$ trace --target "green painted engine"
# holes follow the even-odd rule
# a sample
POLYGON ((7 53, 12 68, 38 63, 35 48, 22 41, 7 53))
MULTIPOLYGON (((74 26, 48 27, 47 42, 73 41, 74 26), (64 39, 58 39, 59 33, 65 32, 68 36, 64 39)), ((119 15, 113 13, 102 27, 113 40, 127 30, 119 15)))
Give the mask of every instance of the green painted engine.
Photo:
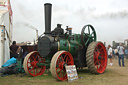
POLYGON ((93 26, 91 25, 85 25, 82 29, 80 34, 71 33, 73 29, 67 26, 65 30, 61 27, 61 24, 57 24, 57 27, 53 30, 51 32, 51 9, 52 5, 50 3, 46 3, 45 6, 45 30, 44 35, 41 35, 38 39, 38 51, 34 51, 30 53, 25 57, 24 64, 24 68, 26 73, 32 76, 38 76, 43 74, 45 70, 50 68, 51 73, 55 79, 60 80, 66 80, 67 78, 67 76, 65 66, 70 65, 76 65, 77 69, 78 68, 88 67, 91 73, 100 74, 104 72, 106 68, 107 64, 107 56, 106 49, 102 42, 96 41, 96 32, 93 26))

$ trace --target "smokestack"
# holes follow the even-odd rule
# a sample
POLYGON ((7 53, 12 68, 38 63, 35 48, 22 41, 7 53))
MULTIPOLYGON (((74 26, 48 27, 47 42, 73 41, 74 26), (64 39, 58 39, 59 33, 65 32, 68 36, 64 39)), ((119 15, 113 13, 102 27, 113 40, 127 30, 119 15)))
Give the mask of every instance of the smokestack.
POLYGON ((51 32, 51 16, 52 4, 51 3, 48 3, 44 4, 45 17, 45 30, 44 34, 50 34, 51 32))
POLYGON ((38 41, 38 30, 36 30, 36 37, 37 37, 36 41, 38 41))

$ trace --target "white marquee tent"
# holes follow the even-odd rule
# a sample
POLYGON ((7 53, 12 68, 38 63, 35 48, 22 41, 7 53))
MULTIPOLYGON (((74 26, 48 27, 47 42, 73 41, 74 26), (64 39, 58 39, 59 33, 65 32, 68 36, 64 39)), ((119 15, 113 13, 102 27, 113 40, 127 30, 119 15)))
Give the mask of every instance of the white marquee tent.
POLYGON ((4 7, 0 6, 0 69, 1 67, 6 61, 10 59, 10 51, 9 47, 12 39, 12 23, 10 15, 8 10, 7 7, 4 7))

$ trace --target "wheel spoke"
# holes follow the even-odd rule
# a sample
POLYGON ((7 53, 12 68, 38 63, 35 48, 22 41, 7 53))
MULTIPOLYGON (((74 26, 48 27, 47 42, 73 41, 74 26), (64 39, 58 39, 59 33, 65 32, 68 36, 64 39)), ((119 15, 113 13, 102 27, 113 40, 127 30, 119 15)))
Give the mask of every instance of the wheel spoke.
POLYGON ((58 64, 61 63, 61 60, 59 56, 58 63, 58 64))
POLYGON ((30 73, 34 68, 33 66, 31 70, 30 68, 30 73))
POLYGON ((93 57, 97 57, 98 52, 96 51, 94 51, 95 56, 93 57))
POLYGON ((40 59, 43 61, 39 56, 38 59, 38 63, 40 59))
POLYGON ((55 69, 58 70, 60 68, 58 67, 55 69))
POLYGON ((89 42, 90 38, 88 38, 85 44, 86 47, 88 42, 89 42))
POLYGON ((35 69, 33 69, 33 73, 35 74, 35 69))
POLYGON ((90 35, 90 30, 88 25, 88 31, 90 35))
POLYGON ((94 53, 97 55, 94 56, 97 60, 98 58, 100 54, 100 53, 95 51, 94 53))
POLYGON ((100 65, 102 68, 103 69, 105 68, 100 64, 100 65))
POLYGON ((102 48, 100 48, 100 51, 104 49, 102 48))
POLYGON ((37 60, 38 56, 39 55, 36 55, 35 60, 37 60))
POLYGON ((31 65, 27 67, 29 68, 33 67, 31 66, 31 65))
POLYGON ((95 36, 91 36, 92 40, 94 37, 95 36))
POLYGON ((68 56, 66 59, 66 63, 68 63, 68 56))
POLYGON ((65 76, 66 72, 66 70, 63 70, 63 78, 65 76))
POLYGON ((30 63, 32 62, 28 62, 26 63, 30 63))
POLYGON ((57 65, 56 63, 56 67, 59 68, 60 64, 59 62, 57 65))
POLYGON ((60 75, 61 79, 62 78, 62 74, 63 75, 61 70, 60 75))
POLYGON ((98 65, 96 65, 97 70, 98 69, 98 65))
POLYGON ((62 72, 63 75, 61 76, 65 77, 65 74, 66 72, 63 68, 63 74, 62 72))
POLYGON ((99 63, 100 66, 103 70, 104 68, 104 66, 103 65, 99 63))
POLYGON ((43 70, 41 69, 44 67, 40 68, 39 67, 39 72, 43 70))
POLYGON ((90 34, 90 38, 94 32, 94 31, 90 34))
POLYGON ((59 69, 61 70, 57 72, 57 74, 61 73, 62 69, 59 69))
POLYGON ((59 58, 59 62, 60 64, 62 60, 60 56, 59 58))
POLYGON ((71 63, 71 61, 66 64, 70 65, 71 63))
POLYGON ((34 61, 35 61, 35 57, 33 56, 32 56, 34 61))
POLYGON ((98 61, 94 61, 95 66, 97 62, 98 61))
POLYGON ((67 54, 65 54, 64 59, 64 61, 67 56, 67 54))
POLYGON ((102 60, 105 60, 105 57, 103 55, 102 60))
POLYGON ((61 54, 61 59, 63 63, 64 61, 64 60, 61 54))
POLYGON ((34 59, 30 58, 30 62, 34 61, 32 60, 34 59))
POLYGON ((95 63, 95 65, 98 65, 99 64, 99 60, 96 60, 95 63))
POLYGON ((84 39, 86 35, 87 37, 91 36, 85 33, 84 34, 84 39))
POLYGON ((63 78, 65 74, 65 73, 64 71, 63 74, 63 78))
POLYGON ((99 53, 99 48, 100 47, 96 46, 96 49, 99 53))
POLYGON ((98 59, 98 65, 100 65, 100 61, 98 59))
POLYGON ((36 73, 38 73, 38 67, 36 67, 36 73))

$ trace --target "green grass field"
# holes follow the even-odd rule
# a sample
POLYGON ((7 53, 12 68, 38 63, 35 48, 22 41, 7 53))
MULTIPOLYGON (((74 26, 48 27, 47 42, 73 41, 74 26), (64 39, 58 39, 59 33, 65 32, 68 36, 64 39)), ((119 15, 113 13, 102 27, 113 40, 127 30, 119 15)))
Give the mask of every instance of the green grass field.
POLYGON ((78 70, 78 73, 79 79, 72 82, 64 81, 56 81, 52 76, 50 72, 48 71, 45 72, 44 75, 35 77, 31 77, 27 75, 25 75, 21 77, 21 74, 17 75, 11 75, 3 77, 0 77, 0 85, 128 85, 128 59, 126 60, 125 61, 125 65, 127 66, 123 67, 119 67, 118 64, 118 60, 114 59, 114 65, 112 66, 107 66, 107 68, 105 72, 105 73, 99 75, 91 74, 87 68, 85 68, 82 70, 78 70))

